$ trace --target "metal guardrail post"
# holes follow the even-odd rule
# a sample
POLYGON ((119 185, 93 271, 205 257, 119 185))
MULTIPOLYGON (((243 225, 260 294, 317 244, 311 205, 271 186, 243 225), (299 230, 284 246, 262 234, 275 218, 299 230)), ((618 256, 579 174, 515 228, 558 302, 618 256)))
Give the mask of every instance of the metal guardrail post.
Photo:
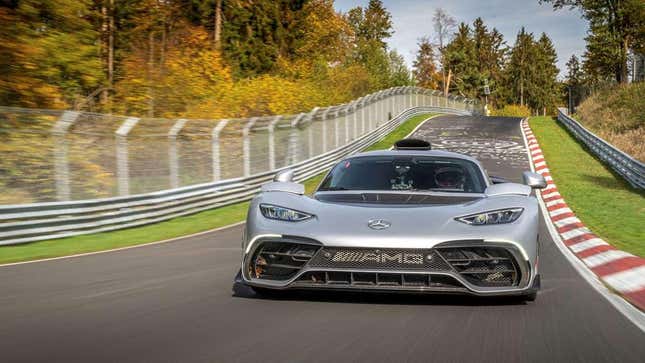
POLYGON ((213 129, 211 133, 211 141, 212 163, 212 169, 213 181, 217 181, 221 180, 221 171, 220 148, 220 137, 221 131, 225 128, 229 121, 228 119, 221 119, 218 123, 213 129))
POLYGON ((251 156, 250 145, 250 131, 253 126, 257 121, 258 117, 253 117, 249 119, 249 120, 242 130, 243 142, 243 175, 246 177, 251 175, 251 169, 250 160, 251 156))
POLYGON ((396 89, 394 89, 391 93, 389 98, 390 102, 390 106, 391 112, 390 110, 391 117, 388 117, 388 119, 391 119, 396 113, 396 99, 397 95, 396 93, 396 89))
POLYGON ((378 108, 377 104, 378 98, 378 93, 374 93, 369 96, 368 117, 367 121, 368 127, 368 132, 373 130, 375 127, 378 115, 378 108))
POLYGON ((69 129, 78 119, 80 115, 80 112, 72 111, 65 111, 57 121, 52 129, 52 132, 54 136, 54 163, 57 199, 59 201, 66 201, 70 199, 71 192, 69 176, 68 144, 67 135, 69 129))
POLYGON ((349 112, 351 105, 351 103, 347 103, 343 108, 344 115, 345 129, 345 143, 347 143, 351 140, 350 137, 350 129, 349 122, 350 124, 349 116, 349 112))
POLYGON ((319 107, 315 107, 313 110, 306 114, 303 113, 297 116, 303 118, 303 122, 308 123, 307 129, 308 137, 308 156, 309 158, 314 156, 314 137, 313 132, 312 121, 315 116, 315 114, 319 111, 319 107))
POLYGON ((365 132, 366 128, 365 122, 366 124, 366 110, 365 103, 367 99, 367 96, 363 96, 365 97, 361 97, 359 104, 360 104, 361 116, 361 134, 362 136, 365 132))
POLYGON ((380 96, 379 92, 375 92, 377 93, 374 93, 371 99, 371 104, 369 124, 370 126, 369 131, 373 130, 377 127, 379 118, 379 96, 380 96))
POLYGON ((127 137, 131 130, 136 126, 140 119, 135 117, 128 117, 123 123, 116 132, 116 152, 117 170, 118 192, 120 196, 127 196, 130 194, 129 185, 129 165, 128 142, 127 137))
MULTIPOLYGON (((288 165, 298 162, 298 153, 299 141, 298 126, 301 121, 305 115, 301 113, 292 120, 291 125, 291 129, 289 137, 287 155, 287 159, 285 164, 288 165)), ((313 115, 317 109, 314 109, 311 114, 313 119, 313 115)), ((311 127, 311 125, 308 126, 311 127)))
POLYGON ((282 118, 281 114, 277 116, 273 117, 268 126, 269 137, 268 142, 269 170, 276 170, 275 145, 275 126, 282 118))
POLYGON ((358 135, 358 109, 357 111, 358 100, 354 100, 356 101, 351 102, 351 107, 353 123, 353 130, 352 139, 356 139, 358 135))
POLYGON ((376 122, 377 127, 380 126, 381 122, 384 122, 386 118, 385 113, 385 106, 386 102, 385 100, 387 91, 380 91, 379 94, 378 101, 379 115, 377 118, 377 124, 376 122))
POLYGON ((339 146, 340 144, 340 133, 339 126, 340 128, 339 121, 339 108, 337 108, 334 113, 334 146, 335 148, 339 146))
POLYGON ((187 121, 187 119, 177 119, 176 121, 167 133, 169 144, 169 182, 171 188, 179 188, 179 165, 177 145, 177 137, 187 121))
POLYGON ((327 122, 327 114, 329 113, 330 109, 328 106, 327 108, 323 110, 321 118, 322 126, 322 151, 323 153, 327 151, 327 122))

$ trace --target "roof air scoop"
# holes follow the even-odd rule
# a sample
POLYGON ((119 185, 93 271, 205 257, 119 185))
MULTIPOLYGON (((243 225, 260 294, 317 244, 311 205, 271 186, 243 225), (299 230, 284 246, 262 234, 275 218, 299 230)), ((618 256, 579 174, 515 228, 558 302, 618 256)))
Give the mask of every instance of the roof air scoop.
POLYGON ((404 139, 394 142, 394 150, 431 150, 431 144, 427 141, 419 139, 411 139, 404 139))

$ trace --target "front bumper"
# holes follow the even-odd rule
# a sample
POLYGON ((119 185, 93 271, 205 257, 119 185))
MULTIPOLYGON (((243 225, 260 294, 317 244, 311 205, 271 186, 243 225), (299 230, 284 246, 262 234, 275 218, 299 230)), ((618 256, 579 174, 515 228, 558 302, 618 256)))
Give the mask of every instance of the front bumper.
POLYGON ((477 240, 444 242, 428 249, 393 249, 355 248, 324 246, 317 241, 298 237, 268 236, 257 240, 246 253, 243 260, 241 278, 246 285, 280 290, 289 289, 311 289, 379 291, 428 293, 450 293, 486 296, 501 295, 525 295, 535 292, 540 288, 536 269, 524 258, 525 254, 515 244, 504 242, 493 242, 477 240))

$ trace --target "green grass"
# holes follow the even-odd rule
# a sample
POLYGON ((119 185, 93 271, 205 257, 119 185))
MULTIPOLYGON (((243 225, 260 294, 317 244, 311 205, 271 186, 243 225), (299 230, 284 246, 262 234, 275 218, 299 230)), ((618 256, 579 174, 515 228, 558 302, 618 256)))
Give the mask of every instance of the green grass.
MULTIPOLYGON (((102 233, 91 234, 11 246, 0 247, 0 263, 7 263, 55 257, 106 250, 122 247, 138 245, 187 235, 228 225, 245 220, 249 202, 243 202, 198 213, 146 226, 102 233)), ((368 150, 385 149, 390 147, 397 140, 403 137, 413 130, 418 124, 431 115, 425 114, 413 117, 386 136, 383 140, 369 147, 368 150)), ((312 193, 326 173, 321 173, 305 181, 305 188, 307 193, 312 193)))
POLYGON ((589 153, 554 119, 547 117, 531 117, 530 125, 540 144, 552 176, 566 202, 581 220, 597 235, 616 247, 640 256, 645 256, 645 229, 643 225, 645 218, 645 192, 638 192, 618 176, 614 174, 598 160, 589 153))

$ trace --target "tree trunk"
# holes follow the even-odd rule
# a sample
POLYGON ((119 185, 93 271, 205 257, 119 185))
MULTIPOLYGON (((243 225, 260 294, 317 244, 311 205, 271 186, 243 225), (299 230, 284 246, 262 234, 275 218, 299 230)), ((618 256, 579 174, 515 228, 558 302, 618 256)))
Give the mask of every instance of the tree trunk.
POLYGON ((520 105, 523 106, 524 106, 524 91, 523 76, 520 76, 520 105))
MULTIPOLYGON (((108 56, 107 69, 108 83, 107 85, 108 89, 112 89, 114 80, 114 45, 115 27, 114 14, 115 10, 114 5, 114 0, 110 0, 110 5, 108 27, 108 56)), ((104 93, 109 103, 109 91, 105 89, 104 93)), ((110 113, 111 111, 111 107, 109 107, 110 113)))
POLYGON ((215 49, 219 50, 221 46, 221 35, 222 13, 222 0, 216 0, 215 18, 214 21, 215 21, 214 28, 214 47, 215 49))
POLYGON ((452 72, 450 68, 448 71, 448 75, 446 81, 444 89, 444 96, 447 97, 449 92, 449 87, 451 80, 452 76, 452 72))
POLYGON ((627 63, 628 61, 629 43, 628 39, 622 39, 620 43, 621 47, 621 57, 620 61, 619 72, 617 82, 625 84, 628 82, 628 67, 627 63))
POLYGON ((153 82, 152 78, 153 74, 154 60, 154 32, 150 30, 148 42, 149 40, 148 68, 147 66, 148 72, 148 117, 154 117, 154 102, 153 85, 152 87, 153 82))
MULTIPOLYGON (((101 15, 102 21, 100 35, 100 56, 102 68, 104 71, 109 68, 108 61, 105 56, 107 53, 109 59, 109 44, 105 43, 109 43, 108 38, 109 40, 108 31, 109 33, 108 10, 104 0, 101 6, 101 15)), ((108 94, 106 89, 101 92, 101 104, 107 104, 108 94)))

